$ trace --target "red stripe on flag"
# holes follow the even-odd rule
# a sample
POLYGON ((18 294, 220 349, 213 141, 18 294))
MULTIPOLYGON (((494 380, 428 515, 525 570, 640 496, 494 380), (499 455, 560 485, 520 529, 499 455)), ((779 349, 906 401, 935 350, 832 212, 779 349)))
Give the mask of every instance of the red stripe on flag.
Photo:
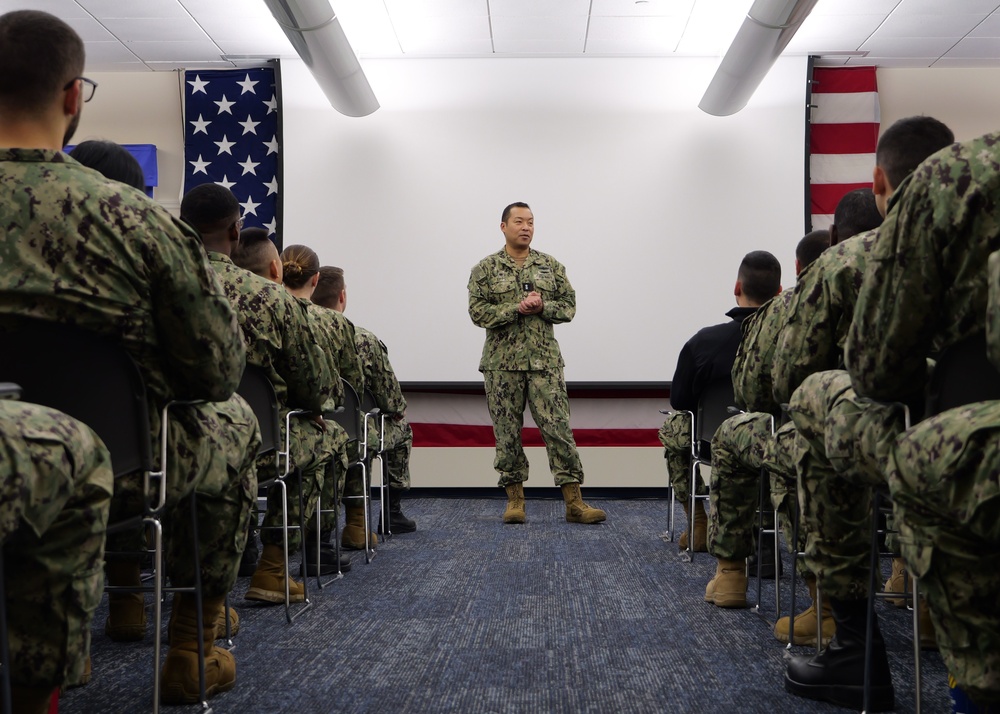
MULTIPOLYGON (((414 447, 495 447, 495 443, 492 426, 427 423, 411 423, 414 447)), ((655 429, 573 429, 574 437, 579 447, 638 447, 661 446, 655 429)), ((535 428, 525 428, 522 432, 522 441, 524 446, 544 446, 539 430, 535 428)))
MULTIPOLYGON (((836 206, 844 195, 850 191, 861 188, 872 189, 872 182, 867 183, 845 184, 812 184, 810 189, 811 203, 811 214, 816 215, 831 215, 835 213, 836 206)), ((819 227, 813 226, 817 229, 826 227, 819 227)))
POLYGON ((877 92, 876 67, 845 68, 839 67, 837 68, 814 68, 813 73, 813 82, 811 90, 813 94, 873 92, 877 92))
POLYGON ((873 153, 878 140, 879 128, 879 123, 853 123, 849 124, 811 124, 810 129, 810 153, 815 154, 868 154, 873 153))

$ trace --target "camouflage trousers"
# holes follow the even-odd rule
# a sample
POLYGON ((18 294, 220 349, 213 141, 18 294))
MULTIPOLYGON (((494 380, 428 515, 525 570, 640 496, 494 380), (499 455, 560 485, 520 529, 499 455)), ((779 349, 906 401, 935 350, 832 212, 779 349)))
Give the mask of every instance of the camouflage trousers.
MULTIPOLYGON (((745 413, 728 418, 718 429, 712 441, 712 466, 710 478, 710 508, 708 526, 708 550, 714 557, 732 560, 742 560, 753 553, 757 527, 757 508, 762 468, 769 472, 769 487, 771 503, 777 512, 788 544, 793 542, 790 516, 796 508, 795 475, 792 453, 796 433, 793 423, 784 424, 772 437, 771 430, 772 416, 765 413, 745 413)), ((765 518, 765 528, 774 524, 765 518)))
MULTIPOLYGON (((663 445, 669 482, 674 491, 675 498, 683 503, 690 502, 691 468, 691 416, 689 412, 678 411, 668 414, 658 433, 659 439, 663 445)), ((697 494, 702 495, 707 494, 707 486, 703 476, 697 480, 697 494)))
POLYGON ((901 550, 909 572, 919 578, 920 588, 927 600, 936 629, 938 646, 950 673, 977 701, 1000 703, 1000 483, 1000 401, 976 403, 941 414, 921 422, 898 438, 888 458, 887 476, 895 510, 901 550))
MULTIPOLYGON (((285 479, 287 493, 288 525, 296 525, 300 519, 300 493, 305 510, 304 517, 308 527, 313 523, 317 502, 323 492, 323 509, 333 502, 332 498, 327 502, 324 489, 337 482, 346 471, 348 441, 347 434, 341 426, 331 420, 325 420, 325 428, 309 417, 293 417, 290 422, 291 428, 291 467, 298 472, 285 479)), ((261 541, 265 544, 281 545, 282 541, 282 510, 280 485, 275 484, 268 489, 267 508, 262 524, 261 541)), ((289 552, 297 551, 301 545, 301 531, 297 530, 288 530, 289 552)), ((274 469, 274 462, 271 458, 269 468, 274 469)))
POLYGON ((483 372, 486 395, 496 443, 495 469, 499 474, 498 484, 501 488, 528 480, 529 465, 522 446, 522 431, 525 406, 528 407, 545 443, 549 466, 556 486, 584 482, 583 467, 570 425, 570 408, 562 368, 547 370, 519 371, 488 370, 483 372))
POLYGON ((15 685, 50 688, 79 682, 89 648, 92 619, 103 593, 103 567, 105 535, 113 487, 109 453, 91 429, 57 411, 14 401, 0 401, 0 533, 6 570, 6 616, 10 654, 10 678, 15 685))
MULTIPOLYGON (((257 477, 254 463, 260 443, 260 433, 253 411, 242 397, 235 395, 227 401, 177 407, 171 410, 167 446, 167 504, 162 516, 166 555, 166 572, 174 586, 191 586, 195 583, 194 546, 190 494, 196 493, 198 533, 203 593, 208 597, 223 596, 233 587, 246 541, 247 526, 256 495, 257 477)), ((112 523, 140 512, 143 498, 141 475, 130 475, 116 480, 110 519, 112 523)), ((133 550, 143 546, 142 533, 134 532, 108 536, 108 551, 133 550)))
POLYGON ((903 429, 902 411, 896 408, 866 402, 857 396, 846 371, 826 371, 810 375, 792 395, 789 410, 801 437, 796 441, 795 458, 801 514, 800 530, 806 533, 806 565, 815 575, 824 593, 839 599, 859 599, 867 596, 870 570, 871 505, 870 486, 885 486, 887 460, 892 444, 903 429))

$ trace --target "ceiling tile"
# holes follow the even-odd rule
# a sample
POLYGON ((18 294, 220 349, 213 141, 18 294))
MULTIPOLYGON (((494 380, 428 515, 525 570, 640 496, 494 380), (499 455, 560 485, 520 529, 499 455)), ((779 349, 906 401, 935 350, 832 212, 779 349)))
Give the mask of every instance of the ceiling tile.
POLYGON ((160 42, 150 41, 125 42, 125 46, 145 61, 172 61, 188 63, 194 61, 219 61, 222 51, 211 41, 197 41, 160 42))
POLYGON ((997 9, 1000 4, 995 0, 960 0, 947 2, 943 0, 903 0, 896 9, 896 12, 923 14, 945 14, 959 10, 964 13, 987 15, 997 9))
POLYGON ((848 66, 867 66, 888 67, 911 68, 922 68, 929 67, 937 58, 923 57, 870 57, 850 57, 847 63, 848 66))
POLYGON ((74 0, 0 0, 0 14, 12 11, 28 9, 47 12, 63 19, 89 17, 89 13, 85 10, 74 0))
POLYGON ((842 66, 848 63, 848 58, 844 57, 818 57, 815 61, 815 66, 842 66))
POLYGON ((994 13, 987 17, 975 28, 968 34, 972 37, 1000 37, 1000 13, 994 13))
POLYGON ((959 37, 963 36, 975 28, 983 20, 983 15, 959 14, 953 11, 948 13, 934 14, 906 14, 895 12, 888 16, 875 33, 876 37, 959 37))
POLYGON ((230 69, 236 66, 234 63, 220 60, 214 61, 152 61, 145 63, 150 69, 156 71, 171 71, 185 69, 230 69))
POLYGON ((982 59, 989 58, 996 58, 1000 53, 1000 42, 997 38, 983 37, 968 37, 961 40, 945 54, 943 56, 949 58, 978 58, 982 59))
POLYGON ((342 27, 355 53, 368 56, 400 56, 401 49, 390 18, 383 3, 366 0, 347 0, 338 3, 337 13, 342 27))
POLYGON ((493 44, 490 39, 468 40, 458 38, 445 42, 403 42, 403 53, 408 56, 417 57, 464 57, 475 56, 480 57, 493 55, 493 44))
POLYGON ((490 0, 489 7, 492 16, 550 17, 571 16, 588 16, 590 0, 546 0, 542 2, 535 0, 490 0))
POLYGON ((818 15, 867 14, 879 14, 885 16, 899 6, 902 0, 820 0, 811 12, 809 16, 818 15))
POLYGON ((593 17, 590 21, 587 37, 587 52, 651 52, 660 54, 673 52, 685 27, 687 18, 677 17, 593 17), (619 45, 624 49, 612 49, 619 45))
POLYGON ((536 55, 568 55, 579 54, 583 52, 584 44, 582 39, 578 41, 572 40, 533 40, 512 38, 508 40, 494 38, 494 48, 496 54, 514 54, 535 56, 536 55))
POLYGON ((95 71, 96 65, 107 63, 124 63, 141 61, 138 57, 118 41, 102 41, 100 42, 87 42, 85 46, 86 58, 85 67, 87 71, 95 71))
POLYGON ((221 53, 228 55, 248 55, 257 57, 276 58, 289 58, 298 56, 291 44, 285 38, 283 42, 276 41, 270 42, 257 41, 247 38, 242 39, 224 40, 215 40, 221 53))
POLYGON ((398 20, 394 24, 395 30, 404 51, 409 51, 416 45, 426 45, 438 42, 446 44, 457 41, 474 40, 489 40, 491 35, 490 23, 488 16, 474 17, 463 16, 437 17, 410 17, 398 20))
POLYGON ((104 26, 120 40, 129 41, 167 42, 208 40, 208 37, 199 25, 189 17, 182 18, 143 18, 139 19, 107 18, 102 20, 104 26))
POLYGON ((490 6, 486 0, 385 0, 385 5, 394 21, 397 17, 488 17, 490 10, 490 6))
POLYGON ((195 19, 200 21, 204 18, 224 18, 237 25, 247 18, 271 18, 272 14, 263 0, 192 0, 178 0, 195 19), (233 22, 238 18, 240 22, 233 22))
POLYGON ((272 43, 279 41, 287 42, 287 38, 279 25, 270 17, 242 18, 239 23, 235 23, 229 18, 214 16, 206 16, 197 21, 204 32, 214 40, 251 40, 272 43))
POLYGON ((579 48, 575 51, 582 51, 588 19, 585 15, 571 18, 567 17, 557 18, 549 16, 540 17, 510 16, 493 16, 492 21, 492 30, 495 41, 504 40, 531 41, 579 41, 579 48))
POLYGON ((697 0, 677 48, 677 53, 692 56, 721 56, 728 48, 743 22, 750 4, 746 3, 725 2, 721 0, 697 0))
POLYGON ((901 38, 881 38, 877 34, 864 43, 860 49, 869 51, 869 55, 887 58, 900 58, 939 57, 949 50, 961 38, 955 37, 923 37, 901 38))
POLYGON ((1000 65, 995 58, 953 58, 945 56, 939 59, 930 66, 937 68, 941 67, 964 68, 977 68, 981 67, 996 68, 1000 65))
POLYGON ((590 10, 591 17, 667 16, 685 18, 690 14, 695 0, 593 0, 590 10))
POLYGON ((188 10, 177 0, 77 0, 81 6, 98 18, 181 18, 189 17, 188 10))
POLYGON ((96 20, 88 15, 87 17, 71 18, 63 18, 66 23, 76 31, 85 42, 99 42, 103 41, 112 42, 117 41, 117 38, 96 20))

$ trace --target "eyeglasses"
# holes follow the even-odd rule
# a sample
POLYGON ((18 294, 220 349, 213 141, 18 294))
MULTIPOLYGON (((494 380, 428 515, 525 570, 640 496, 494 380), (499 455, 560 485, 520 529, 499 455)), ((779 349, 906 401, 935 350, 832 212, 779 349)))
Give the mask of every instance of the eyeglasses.
POLYGON ((242 217, 238 218, 235 225, 236 225, 237 230, 241 230, 244 226, 244 219, 245 218, 242 217))
POLYGON ((70 89, 76 81, 80 80, 83 84, 82 90, 85 103, 91 101, 99 84, 85 77, 80 76, 72 79, 63 87, 63 91, 66 91, 70 89))

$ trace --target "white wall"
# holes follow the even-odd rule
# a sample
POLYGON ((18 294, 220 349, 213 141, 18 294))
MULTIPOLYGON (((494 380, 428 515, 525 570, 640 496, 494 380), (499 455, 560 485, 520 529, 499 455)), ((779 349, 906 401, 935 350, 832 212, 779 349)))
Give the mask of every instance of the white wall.
POLYGON ((959 141, 971 139, 1000 129, 1000 94, 995 90, 1000 84, 1000 69, 992 68, 957 69, 906 69, 888 68, 878 70, 877 77, 883 130, 898 119, 915 115, 927 115, 939 119, 950 127, 959 141))

